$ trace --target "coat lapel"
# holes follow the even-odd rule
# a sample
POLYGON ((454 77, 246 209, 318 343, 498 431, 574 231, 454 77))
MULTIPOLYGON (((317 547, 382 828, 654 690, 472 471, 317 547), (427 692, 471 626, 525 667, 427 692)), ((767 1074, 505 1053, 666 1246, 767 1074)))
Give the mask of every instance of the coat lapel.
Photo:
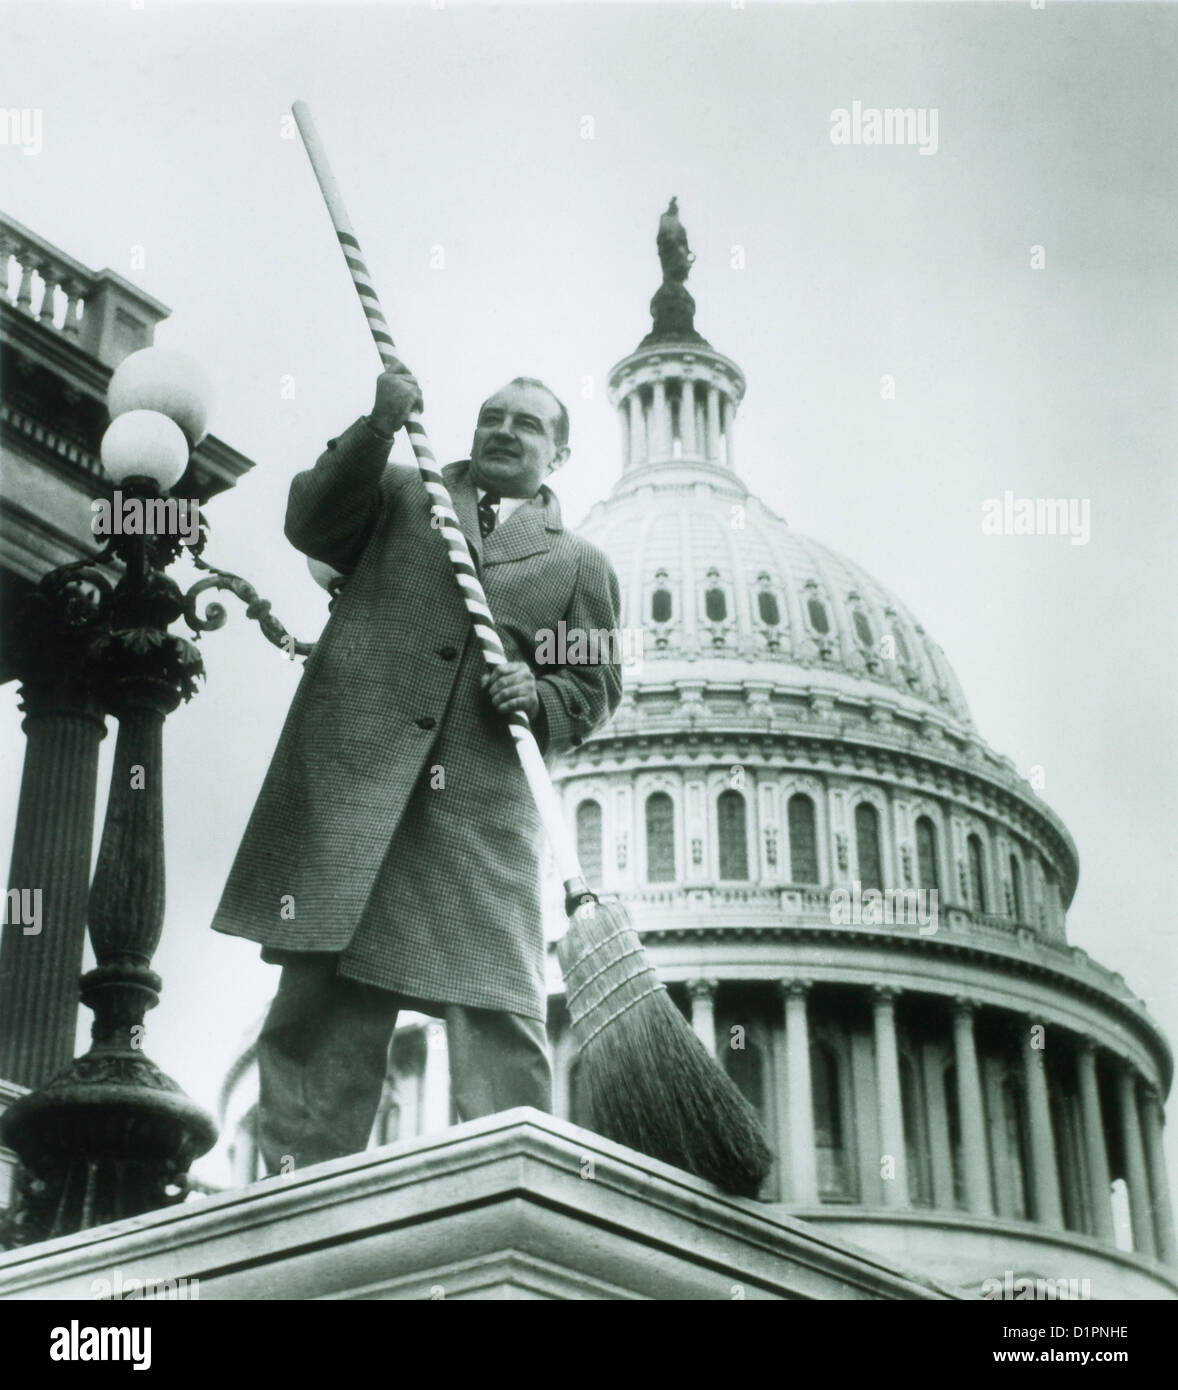
POLYGON ((542 484, 537 495, 519 507, 485 539, 481 536, 478 521, 478 490, 470 473, 469 459, 443 467, 443 478, 454 503, 454 509, 479 566, 509 562, 547 551, 551 545, 551 533, 561 531, 563 527, 558 499, 549 487, 542 484))
POLYGON ((452 499, 455 512, 476 562, 476 569, 481 568, 483 561, 483 544, 478 521, 477 492, 469 472, 469 460, 448 464, 442 470, 443 480, 452 499))

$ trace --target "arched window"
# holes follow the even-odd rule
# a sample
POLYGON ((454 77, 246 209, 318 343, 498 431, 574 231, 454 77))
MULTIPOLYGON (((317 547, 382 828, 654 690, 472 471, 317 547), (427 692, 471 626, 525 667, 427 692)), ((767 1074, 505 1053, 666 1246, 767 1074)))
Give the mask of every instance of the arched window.
POLYGON ((602 808, 598 800, 586 799, 578 805, 576 815, 576 836, 578 857, 588 885, 593 890, 600 890, 603 859, 602 832, 602 808))
POLYGON ((729 788, 721 793, 717 801, 717 817, 719 848, 719 875, 720 879, 744 880, 748 878, 747 835, 745 800, 742 794, 729 788))
POLYGON ((705 610, 708 620, 716 622, 724 620, 726 616, 726 599, 722 588, 712 587, 705 592, 705 610))
POLYGON ((969 835, 967 842, 968 862, 971 899, 972 905, 979 911, 984 913, 988 910, 985 879, 985 866, 983 846, 980 837, 975 833, 969 835))
POLYGON ((935 827, 928 816, 920 816, 916 822, 916 835, 918 887, 922 889, 939 889, 937 865, 937 852, 935 827))
POLYGON ((1042 871, 1043 883, 1043 900, 1040 907, 1041 924, 1045 930, 1054 926, 1056 906, 1059 900, 1057 879, 1054 869, 1048 864, 1044 862, 1042 871))
POLYGON ((670 621, 672 610, 672 599, 670 591, 665 588, 659 588, 652 593, 651 604, 651 618, 653 622, 662 623, 670 621))
POLYGON ((775 595, 766 589, 758 592, 758 609, 762 622, 769 626, 777 626, 780 622, 780 610, 775 595))
POLYGON ((1012 905, 1012 915, 1016 921, 1023 922, 1024 916, 1021 866, 1017 855, 1011 853, 1009 862, 1012 905))
POLYGON ((811 624, 816 632, 825 636, 829 631, 829 621, 824 604, 818 598, 811 598, 808 602, 808 611, 811 624))
POLYGON ((851 1167, 843 1115, 843 1080, 837 1052, 828 1043, 815 1039, 810 1046, 811 1084, 815 1143, 817 1160, 819 1196, 821 1200, 840 1200, 852 1195, 851 1167))
POLYGON ((796 793, 789 800, 787 809, 790 844, 790 863, 791 881, 796 884, 817 884, 819 880, 816 835, 816 820, 814 803, 810 797, 802 793, 796 793))
POLYGON ((666 882, 675 880, 674 823, 673 801, 667 792, 654 792, 646 799, 645 809, 647 859, 647 881, 652 882, 666 882))
POLYGON ((854 608, 853 613, 853 623, 857 638, 864 647, 872 647, 874 643, 874 638, 869 620, 865 612, 859 608, 854 608))
POLYGON ((879 828, 879 816, 874 806, 866 802, 860 802, 855 809, 855 825, 859 880, 863 889, 883 890, 879 828))

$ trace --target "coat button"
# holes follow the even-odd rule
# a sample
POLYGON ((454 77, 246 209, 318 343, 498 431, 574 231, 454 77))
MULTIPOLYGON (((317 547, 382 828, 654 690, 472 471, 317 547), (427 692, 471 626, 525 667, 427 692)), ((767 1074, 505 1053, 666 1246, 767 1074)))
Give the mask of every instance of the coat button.
POLYGON ((416 719, 416 724, 421 728, 427 730, 432 729, 436 726, 436 721, 433 717, 427 716, 423 716, 416 719))
POLYGON ((444 660, 451 660, 455 658, 457 654, 456 646, 446 645, 436 649, 436 654, 444 660))
POLYGON ((570 699, 569 708, 570 713, 575 716, 580 715, 582 711, 579 702, 570 699))
POLYGON ((335 450, 338 442, 336 438, 332 438, 327 441, 327 446, 326 446, 328 450, 335 450))

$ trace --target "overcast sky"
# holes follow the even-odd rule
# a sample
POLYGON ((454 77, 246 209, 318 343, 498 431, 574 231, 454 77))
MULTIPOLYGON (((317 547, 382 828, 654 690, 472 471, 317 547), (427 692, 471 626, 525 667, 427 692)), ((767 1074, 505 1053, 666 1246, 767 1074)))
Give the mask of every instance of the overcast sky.
MULTIPOLYGON (((1178 1036, 1175 916, 1168 896, 1176 842, 1174 700, 1176 256, 1174 71, 1178 13, 1150 5, 854 6, 487 6, 67 5, 3 6, 2 104, 43 110, 43 149, 34 157, 0 147, 0 207, 85 264, 117 270, 174 309, 156 341, 194 353, 216 384, 212 430, 256 461, 254 472, 210 508, 212 561, 250 576, 299 636, 315 637, 327 605, 280 531, 288 481, 370 403, 376 360, 301 146, 282 132, 292 99, 310 101, 399 343, 423 383, 430 429, 443 458, 465 457, 477 402, 511 374, 540 374, 570 401, 574 455, 556 485, 573 525, 620 473, 619 432, 603 389, 608 370, 650 327, 646 305, 660 278, 653 242, 659 212, 676 193, 693 250, 697 327, 748 374, 737 432, 739 471, 792 526, 853 557, 909 603, 956 667, 982 735, 1023 770, 1045 768, 1044 796, 1070 826, 1082 860, 1069 937, 1126 978, 1172 1036, 1178 1036), (1005 492, 1090 501, 1091 541, 982 535, 982 503, 1005 492), (853 104, 937 109, 938 149, 832 145, 831 111, 853 104), (880 400, 883 375, 895 376, 895 400, 880 400)), ((231 625, 204 641, 208 688, 167 723, 168 918, 156 964, 165 982, 162 1006, 150 1016, 149 1052, 206 1106, 277 981, 249 944, 213 935, 207 927, 298 678, 229 598, 231 625)), ((0 691, 0 748, 14 794, 23 750, 13 686, 0 691)), ((14 795, 0 827, 10 840, 14 795)))

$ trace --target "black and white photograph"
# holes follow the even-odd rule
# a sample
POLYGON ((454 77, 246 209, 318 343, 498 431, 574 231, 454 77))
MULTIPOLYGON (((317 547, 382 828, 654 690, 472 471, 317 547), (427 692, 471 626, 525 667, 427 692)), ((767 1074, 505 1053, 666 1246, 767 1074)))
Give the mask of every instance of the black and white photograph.
MULTIPOLYGON (((975 1363, 1130 1364, 1143 1305, 1178 1300, 1177 1147, 1165 1134, 1178 1026, 1178 931, 1167 895, 1178 843, 1175 593, 1178 589, 1178 6, 1122 0, 614 1, 0 0, 0 840, 10 859, 0 942, 0 1304, 32 1367, 102 1360, 171 1374, 221 1325, 212 1311, 162 1315, 161 1303, 564 1301, 886 1303, 925 1337, 959 1337, 975 1363)), ((883 1342, 821 1317, 853 1356, 883 1342)))

